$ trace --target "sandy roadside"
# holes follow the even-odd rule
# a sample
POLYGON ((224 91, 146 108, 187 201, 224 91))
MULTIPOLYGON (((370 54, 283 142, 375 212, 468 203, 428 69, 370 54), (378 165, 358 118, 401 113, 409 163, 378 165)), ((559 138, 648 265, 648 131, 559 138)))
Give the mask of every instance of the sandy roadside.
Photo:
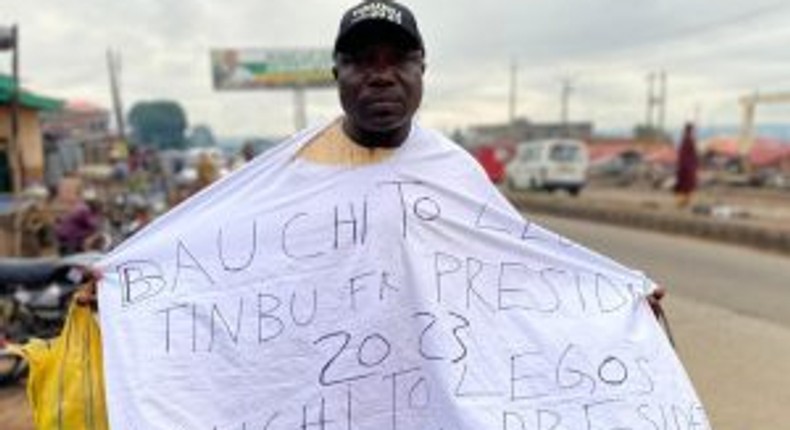
POLYGON ((718 430, 770 430, 787 428, 790 421, 790 329, 753 318, 743 316, 721 308, 675 296, 666 299, 666 306, 677 343, 678 353, 695 385, 709 416, 712 428, 718 430))
MULTIPOLYGON (((773 190, 747 189, 736 188, 730 189, 717 189, 705 188, 698 191, 695 195, 692 206, 697 205, 709 207, 719 205, 727 207, 732 214, 730 218, 726 217, 714 218, 722 222, 727 222, 786 230, 790 230, 790 192, 782 192, 773 190)), ((582 193, 581 198, 593 202, 608 202, 612 204, 637 207, 648 207, 652 209, 672 213, 692 213, 692 208, 681 209, 677 208, 675 197, 670 191, 641 188, 615 187, 607 187, 592 185, 582 193)), ((705 218, 702 214, 699 218, 705 218)))

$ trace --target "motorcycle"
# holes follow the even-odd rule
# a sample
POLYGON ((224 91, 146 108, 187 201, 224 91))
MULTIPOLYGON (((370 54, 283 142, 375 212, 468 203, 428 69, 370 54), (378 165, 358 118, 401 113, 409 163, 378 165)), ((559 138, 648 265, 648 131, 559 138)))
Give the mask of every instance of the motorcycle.
POLYGON ((64 322, 72 296, 84 281, 86 272, 85 268, 98 259, 100 254, 89 253, 74 255, 58 259, 40 258, 0 258, 0 386, 16 382, 27 374, 27 362, 9 347, 22 344, 33 338, 49 339, 57 336, 64 322))

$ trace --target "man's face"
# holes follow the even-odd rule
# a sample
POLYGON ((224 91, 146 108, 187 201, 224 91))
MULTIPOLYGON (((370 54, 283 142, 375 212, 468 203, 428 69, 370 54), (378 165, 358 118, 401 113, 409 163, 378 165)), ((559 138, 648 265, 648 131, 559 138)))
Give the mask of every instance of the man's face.
POLYGON ((422 78, 425 67, 422 51, 407 47, 385 38, 360 43, 348 52, 337 53, 334 71, 338 85, 341 104, 352 126, 364 132, 377 133, 391 132, 408 126, 421 101, 422 95, 422 78))
POLYGON ((238 55, 237 51, 233 50, 226 50, 223 54, 223 64, 229 68, 233 68, 237 66, 238 62, 238 55))

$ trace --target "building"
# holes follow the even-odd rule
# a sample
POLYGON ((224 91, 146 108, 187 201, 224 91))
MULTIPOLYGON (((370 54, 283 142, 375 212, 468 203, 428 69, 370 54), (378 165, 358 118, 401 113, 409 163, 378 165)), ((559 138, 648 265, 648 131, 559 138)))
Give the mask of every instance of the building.
POLYGON ((110 114, 109 110, 82 100, 73 100, 67 102, 61 110, 44 112, 41 116, 42 129, 44 134, 58 140, 73 141, 80 146, 84 154, 85 161, 92 164, 106 162, 110 150, 111 138, 109 129, 110 119, 110 114))
POLYGON ((20 253, 22 234, 19 228, 21 216, 26 210, 24 204, 15 198, 16 192, 20 191, 24 186, 43 182, 45 169, 43 142, 39 112, 58 109, 62 104, 59 100, 35 94, 23 89, 18 92, 16 108, 13 107, 14 93, 17 86, 11 77, 0 74, 0 256, 16 256, 20 253), (17 114, 17 131, 15 140, 11 129, 15 110, 17 114))
POLYGON ((593 136, 593 125, 589 122, 551 123, 534 123, 525 118, 519 118, 510 123, 506 123, 474 126, 469 129, 469 140, 473 146, 477 143, 483 143, 503 139, 512 139, 516 141, 522 141, 551 138, 569 138, 587 141, 593 136))
POLYGON ((6 75, 0 75, 0 193, 13 193, 16 176, 20 188, 26 184, 41 183, 44 179, 45 164, 42 133, 39 114, 43 111, 49 111, 59 109, 63 103, 53 98, 38 95, 23 89, 20 90, 18 101, 18 123, 17 144, 14 148, 12 141, 12 120, 13 116, 12 97, 15 85, 13 79, 6 75))
POLYGON ((77 100, 67 102, 60 110, 41 112, 41 125, 45 142, 44 148, 47 167, 45 178, 48 185, 53 185, 66 173, 78 170, 85 164, 108 164, 112 143, 112 138, 109 131, 110 111, 86 101, 77 100))

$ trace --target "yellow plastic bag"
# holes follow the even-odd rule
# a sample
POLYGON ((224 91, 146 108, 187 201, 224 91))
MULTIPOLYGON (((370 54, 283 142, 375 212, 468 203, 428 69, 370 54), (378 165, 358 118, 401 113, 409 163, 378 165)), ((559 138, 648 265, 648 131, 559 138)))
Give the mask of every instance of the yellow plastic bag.
POLYGON ((63 329, 57 338, 48 341, 36 339, 23 346, 20 351, 30 363, 30 373, 27 385, 27 392, 37 430, 108 430, 105 399, 100 332, 98 324, 93 317, 90 308, 72 303, 63 329))

